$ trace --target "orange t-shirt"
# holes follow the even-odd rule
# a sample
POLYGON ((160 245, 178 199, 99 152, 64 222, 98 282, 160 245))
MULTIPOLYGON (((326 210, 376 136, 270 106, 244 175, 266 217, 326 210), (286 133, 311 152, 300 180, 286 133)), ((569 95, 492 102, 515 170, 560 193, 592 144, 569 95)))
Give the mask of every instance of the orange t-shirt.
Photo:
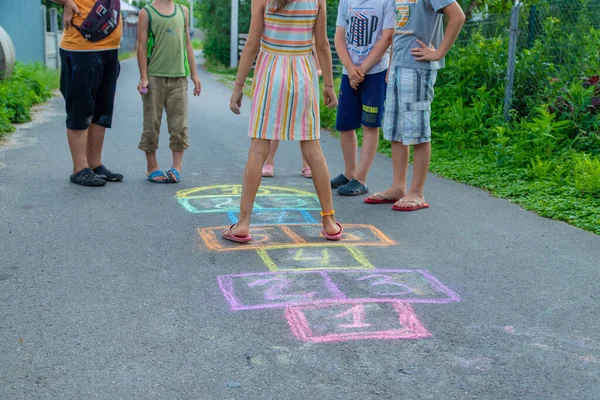
MULTIPOLYGON (((119 49, 122 33, 122 18, 116 30, 103 40, 96 42, 88 42, 74 27, 64 31, 62 40, 60 46, 61 49, 72 51, 95 51, 119 49)), ((78 7, 81 14, 81 17, 77 15, 74 16, 73 23, 79 26, 89 14, 96 1, 94 0, 73 0, 78 7)))

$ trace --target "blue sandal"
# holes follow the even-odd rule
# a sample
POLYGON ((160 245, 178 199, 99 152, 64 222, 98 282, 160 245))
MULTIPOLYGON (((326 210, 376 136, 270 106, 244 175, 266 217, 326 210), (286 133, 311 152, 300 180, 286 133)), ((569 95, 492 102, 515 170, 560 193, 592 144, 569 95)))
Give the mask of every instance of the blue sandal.
POLYGON ((160 170, 156 170, 148 175, 148 178, 151 182, 156 183, 168 183, 170 182, 169 178, 164 172, 160 170), (157 178, 163 177, 166 179, 161 180, 157 178))
POLYGON ((179 172, 174 168, 170 168, 166 171, 170 183, 177 183, 181 180, 179 172))

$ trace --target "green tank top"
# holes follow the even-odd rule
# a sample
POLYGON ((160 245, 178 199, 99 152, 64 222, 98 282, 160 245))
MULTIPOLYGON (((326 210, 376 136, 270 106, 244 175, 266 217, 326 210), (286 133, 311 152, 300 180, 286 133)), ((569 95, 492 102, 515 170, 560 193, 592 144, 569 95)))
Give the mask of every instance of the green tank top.
POLYGON ((190 70, 187 55, 186 43, 187 43, 185 14, 181 5, 175 3, 175 12, 171 15, 164 15, 151 5, 145 7, 149 17, 148 48, 148 76, 171 77, 181 77, 190 75, 190 70))

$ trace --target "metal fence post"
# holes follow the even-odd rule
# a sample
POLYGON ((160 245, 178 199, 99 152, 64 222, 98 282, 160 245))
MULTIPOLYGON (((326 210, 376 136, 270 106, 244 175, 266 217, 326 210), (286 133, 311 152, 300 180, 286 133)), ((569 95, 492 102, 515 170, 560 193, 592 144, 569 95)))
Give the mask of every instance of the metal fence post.
POLYGON ((47 41, 46 36, 47 38, 47 9, 45 5, 41 5, 41 10, 43 18, 43 43, 44 59, 44 63, 47 67, 48 65, 48 56, 47 41))
POLYGON ((51 30, 54 36, 55 50, 55 61, 56 69, 60 68, 59 42, 58 39, 58 14, 56 8, 52 8, 50 11, 51 26, 51 30))
POLYGON ((508 55, 508 61, 505 92, 504 105, 504 118, 507 123, 510 119, 510 111, 512 106, 512 102, 514 83, 514 77, 516 61, 517 43, 519 31, 518 27, 519 21, 519 13, 523 3, 517 2, 512 9, 510 25, 510 33, 508 55))
POLYGON ((238 63, 238 22, 239 4, 239 0, 231 0, 231 22, 230 45, 230 67, 233 68, 237 67, 238 63))

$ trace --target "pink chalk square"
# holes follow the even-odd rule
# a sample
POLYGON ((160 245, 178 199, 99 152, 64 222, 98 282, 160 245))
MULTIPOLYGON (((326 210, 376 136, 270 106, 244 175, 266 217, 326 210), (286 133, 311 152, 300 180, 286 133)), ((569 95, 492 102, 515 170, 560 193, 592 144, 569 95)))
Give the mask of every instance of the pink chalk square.
POLYGON ((341 300, 305 306, 290 306, 286 308, 285 314, 293 335, 304 342, 325 343, 372 339, 383 340, 402 339, 406 340, 426 338, 432 336, 417 318, 410 304, 401 302, 372 302, 358 303, 350 301, 341 300))

